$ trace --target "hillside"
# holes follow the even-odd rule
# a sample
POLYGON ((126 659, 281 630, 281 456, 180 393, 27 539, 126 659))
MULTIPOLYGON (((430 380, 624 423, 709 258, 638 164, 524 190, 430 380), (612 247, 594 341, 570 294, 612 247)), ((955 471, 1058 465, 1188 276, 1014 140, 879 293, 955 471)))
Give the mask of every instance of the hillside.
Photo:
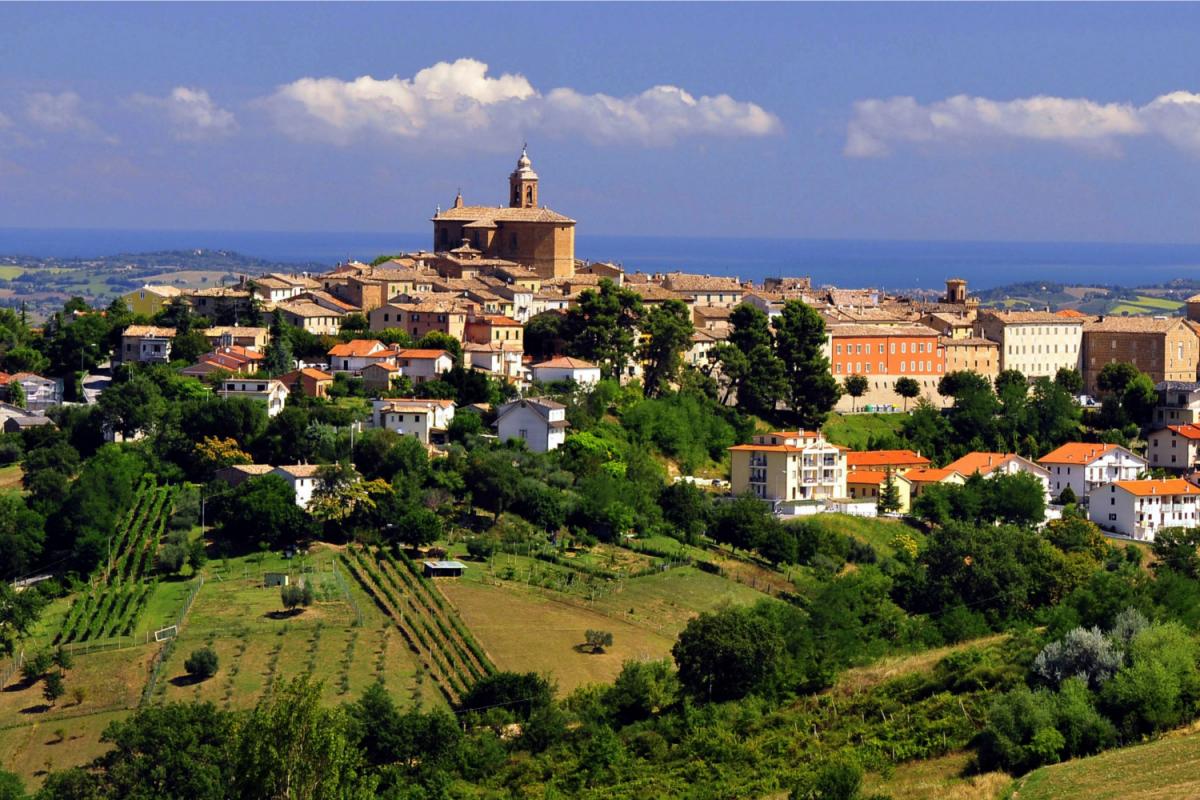
POLYGON ((1005 796, 1006 800, 1184 800, 1200 796, 1200 733, 1190 730, 1145 744, 1120 749, 1039 769, 1016 781, 1005 796))

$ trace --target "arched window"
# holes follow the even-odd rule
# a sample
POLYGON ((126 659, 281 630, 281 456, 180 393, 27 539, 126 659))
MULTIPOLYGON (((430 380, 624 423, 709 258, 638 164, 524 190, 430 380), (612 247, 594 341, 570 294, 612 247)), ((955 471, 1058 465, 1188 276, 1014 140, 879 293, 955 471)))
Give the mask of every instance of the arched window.
POLYGON ((533 205, 533 190, 532 186, 528 186, 526 190, 526 203, 529 207, 533 205))

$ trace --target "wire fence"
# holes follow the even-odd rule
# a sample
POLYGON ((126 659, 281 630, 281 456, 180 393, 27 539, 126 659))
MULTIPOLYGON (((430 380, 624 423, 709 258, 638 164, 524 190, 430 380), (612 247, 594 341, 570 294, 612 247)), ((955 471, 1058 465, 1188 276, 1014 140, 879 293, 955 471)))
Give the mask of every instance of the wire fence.
POLYGON ((181 610, 172 624, 163 628, 176 627, 176 635, 171 638, 163 645, 155 656, 150 667, 150 675, 139 704, 144 705, 150 701, 161 677, 166 662, 173 651, 178 637, 178 630, 183 627, 184 620, 189 612, 197 595, 204 584, 204 577, 200 576, 184 603, 181 610))
POLYGON ((355 617, 355 626, 361 626, 363 622, 363 614, 357 602, 352 595, 350 588, 340 568, 334 562, 332 572, 338 585, 341 589, 345 599, 354 611, 355 617))
POLYGON ((0 674, 0 687, 7 686, 10 681, 16 673, 20 671, 24 664, 24 650, 16 655, 0 674))

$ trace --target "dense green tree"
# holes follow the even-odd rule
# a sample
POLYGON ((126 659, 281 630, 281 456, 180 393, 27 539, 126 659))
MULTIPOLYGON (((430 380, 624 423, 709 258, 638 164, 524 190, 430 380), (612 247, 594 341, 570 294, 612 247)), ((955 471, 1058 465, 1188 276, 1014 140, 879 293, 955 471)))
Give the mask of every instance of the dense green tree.
POLYGON ((1113 395, 1119 398, 1123 395, 1127 385, 1141 373, 1136 366, 1128 362, 1111 362, 1104 365, 1097 376, 1097 386, 1100 391, 1113 395))
POLYGON ((555 689, 548 679, 535 673, 515 673, 501 671, 484 677, 477 681, 463 697, 458 708, 464 712, 482 712, 499 708, 518 719, 527 720, 537 711, 552 704, 555 689))
POLYGON ((185 671, 196 680, 206 680, 216 674, 219 666, 218 656, 209 646, 193 651, 184 662, 185 671))
POLYGON ((523 338, 525 352, 531 355, 536 363, 550 359, 566 347, 562 332, 566 317, 563 313, 556 311, 548 311, 530 317, 525 324, 523 338))
POLYGON ((884 482, 880 489, 877 503, 878 511, 882 513, 894 513, 899 511, 901 506, 901 496, 894 471, 889 469, 886 474, 884 482))
POLYGON ((665 521, 672 524, 676 538, 688 543, 695 543, 708 527, 713 513, 712 502, 708 493, 689 481, 675 481, 663 487, 659 500, 665 521))
POLYGON ((298 800, 368 800, 374 797, 376 779, 367 773, 361 752, 353 744, 354 728, 346 711, 341 708, 325 708, 321 701, 321 686, 301 677, 279 685, 261 699, 253 711, 237 725, 228 798, 232 800, 259 800, 263 798, 294 798, 298 800))
POLYGON ((861 375, 852 375, 845 378, 842 386, 844 393, 854 398, 855 403, 852 410, 857 411, 857 400, 863 396, 869 388, 869 382, 865 376, 861 375))
POLYGON ((1054 377, 1054 383, 1072 396, 1078 395, 1084 391, 1084 380, 1078 369, 1063 366, 1059 368, 1054 377))
POLYGON ((166 412, 166 404, 157 385, 146 376, 135 375, 125 383, 112 385, 101 393, 98 404, 104 424, 110 429, 127 437, 142 432, 149 432, 166 412))
POLYGON ((711 612, 704 612, 690 620, 672 648, 680 682, 684 689, 697 698, 714 701, 737 699, 763 688, 774 679, 784 656, 784 641, 781 633, 770 620, 750 609, 738 607, 728 607, 711 612))
POLYGON ((195 329, 184 332, 178 332, 172 340, 171 349, 171 360, 181 360, 190 363, 196 361, 198 357, 212 350, 209 340, 201 330, 195 329))
POLYGON ((1139 425, 1149 424, 1158 401, 1158 395, 1153 380, 1147 375, 1139 372, 1125 387, 1121 395, 1121 405, 1128 418, 1139 425))
POLYGON ((894 387, 895 392, 904 399, 904 411, 907 412, 909 401, 918 397, 921 392, 921 387, 918 381, 911 377, 907 376, 902 376, 896 380, 894 387))
POLYGON ((1185 528, 1179 527, 1172 527, 1159 530, 1152 544, 1152 551, 1155 557, 1153 567, 1156 571, 1171 570, 1193 579, 1200 579, 1200 527, 1185 528))
POLYGON ((263 368, 268 375, 277 376, 291 371, 293 367, 293 349, 288 330, 291 326, 285 320, 281 310, 277 309, 273 312, 271 325, 269 329, 270 339, 263 364, 263 368))
POLYGON ((676 380, 682 363, 684 353, 691 347, 694 329, 691 312, 683 302, 676 300, 669 300, 654 307, 646 316, 641 331, 646 340, 641 349, 641 357, 644 367, 643 388, 647 397, 659 395, 676 380))
POLYGON ((144 706, 128 718, 110 723, 101 737, 112 748, 97 761, 107 794, 114 797, 172 800, 223 800, 227 795, 229 772, 227 749, 231 744, 232 717, 209 703, 170 703, 144 706))
POLYGON ((825 323, 816 310, 797 300, 788 300, 774 323, 777 355, 784 364, 788 385, 789 406, 800 427, 819 430, 827 414, 837 402, 840 392, 837 382, 831 373, 829 359, 824 355, 825 339, 825 323))
POLYGON ((606 378, 618 378, 637 351, 636 334, 643 322, 644 310, 640 295, 629 289, 617 287, 610 279, 600 280, 597 291, 589 289, 582 292, 575 306, 569 309, 561 328, 561 335, 565 341, 567 354, 594 362, 600 367, 602 376, 606 378))
POLYGON ((209 517, 218 527, 218 536, 237 546, 251 550, 259 541, 266 541, 277 547, 301 543, 311 539, 315 532, 309 517, 297 506, 291 485, 281 477, 269 474, 251 478, 225 493, 214 496, 209 505, 209 517))

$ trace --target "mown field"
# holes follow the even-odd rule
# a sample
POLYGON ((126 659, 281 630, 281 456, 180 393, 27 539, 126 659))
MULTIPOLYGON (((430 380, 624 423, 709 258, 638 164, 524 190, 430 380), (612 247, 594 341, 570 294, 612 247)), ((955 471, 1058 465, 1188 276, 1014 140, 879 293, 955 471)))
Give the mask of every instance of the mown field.
POLYGON ((1134 315, 1173 314, 1178 312, 1183 306, 1182 302, 1165 298, 1146 295, 1137 295, 1135 299, 1129 300, 1122 300, 1109 308, 1107 313, 1117 315, 1134 315))
POLYGON ((1191 800, 1200 796, 1200 734, 1193 732, 1185 735, 1172 735, 1150 743, 1114 750, 1095 756, 1039 769, 1016 781, 1005 797, 1009 800, 1191 800))

